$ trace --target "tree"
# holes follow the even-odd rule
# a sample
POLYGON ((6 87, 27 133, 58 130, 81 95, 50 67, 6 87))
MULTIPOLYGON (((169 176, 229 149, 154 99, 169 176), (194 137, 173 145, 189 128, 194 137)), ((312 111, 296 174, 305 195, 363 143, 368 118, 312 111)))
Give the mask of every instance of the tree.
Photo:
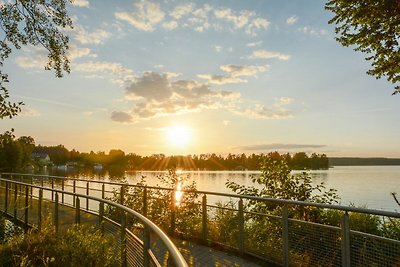
POLYGON ((72 28, 72 22, 67 13, 66 7, 66 3, 72 0, 44 0, 38 1, 24 0, 6 1, 2 1, 0 5, 0 29, 4 35, 0 43, 0 119, 16 116, 21 109, 22 102, 14 103, 8 101, 9 94, 4 84, 9 82, 7 74, 3 73, 2 68, 5 60, 12 53, 12 48, 19 49, 23 46, 30 45, 44 47, 48 53, 48 62, 44 69, 50 70, 54 69, 56 77, 63 77, 63 71, 70 73, 69 62, 67 54, 69 38, 60 30, 67 27, 72 28))
MULTIPOLYGON (((378 79, 385 75, 387 80, 395 84, 400 82, 400 0, 355 0, 351 1, 345 0, 331 0, 326 3, 325 8, 336 15, 328 22, 336 24, 335 32, 340 36, 335 39, 345 46, 356 45, 355 50, 368 54, 366 60, 372 61, 372 69, 367 72, 367 74, 374 76, 378 79)), ((393 94, 400 93, 400 85, 395 85, 393 94)))

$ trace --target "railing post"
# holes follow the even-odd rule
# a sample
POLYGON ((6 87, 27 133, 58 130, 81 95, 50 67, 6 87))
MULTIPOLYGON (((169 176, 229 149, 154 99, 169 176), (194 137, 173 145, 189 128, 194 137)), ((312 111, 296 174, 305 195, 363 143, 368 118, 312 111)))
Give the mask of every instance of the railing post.
POLYGON ((76 197, 75 204, 75 222, 76 224, 80 224, 80 201, 79 197, 76 197))
POLYGON ((38 208, 38 227, 39 231, 41 229, 42 221, 42 204, 43 194, 43 190, 41 187, 39 190, 38 208))
MULTIPOLYGON (((62 192, 63 190, 64 191, 65 186, 64 185, 64 179, 62 179, 62 192)), ((61 202, 64 203, 64 192, 63 192, 62 193, 62 198, 61 196, 62 200, 61 202)))
MULTIPOLYGON (((89 196, 89 182, 87 182, 86 185, 86 195, 89 196)), ((86 210, 89 210, 89 198, 86 198, 86 210)))
POLYGON ((41 181, 41 187, 45 186, 44 185, 44 177, 40 177, 41 181))
POLYGON ((59 220, 59 216, 58 209, 59 211, 58 203, 59 201, 58 194, 56 191, 55 195, 54 210, 53 220, 54 218, 53 223, 55 228, 55 232, 58 233, 59 220))
POLYGON ((143 244, 144 244, 143 251, 144 267, 149 267, 150 265, 150 257, 149 253, 150 245, 150 232, 147 226, 146 225, 144 229, 143 244))
POLYGON ((245 248, 244 241, 244 215, 243 200, 241 197, 238 204, 238 221, 239 233, 238 240, 239 238, 238 249, 240 254, 243 255, 244 253, 245 248))
POLYGON ((17 216, 18 202, 17 203, 18 197, 18 184, 15 184, 14 189, 14 209, 13 213, 14 221, 18 220, 17 219, 17 216))
POLYGON ((127 265, 127 257, 126 238, 126 215, 124 211, 122 211, 121 218, 121 257, 121 265, 122 267, 126 267, 127 265))
POLYGON ((102 199, 106 198, 105 197, 105 183, 103 183, 102 186, 102 199))
MULTIPOLYGON (((76 191, 76 180, 73 180, 73 192, 75 195, 76 191)), ((76 204, 76 199, 74 194, 73 196, 73 205, 75 208, 76 204)))
POLYGON ((25 188, 25 211, 24 209, 25 215, 24 217, 25 221, 24 219, 25 227, 25 232, 27 232, 29 228, 28 227, 28 222, 29 224, 28 220, 29 212, 28 214, 29 202, 29 188, 27 185, 25 188))
POLYGON ((171 201, 170 205, 171 213, 170 231, 170 235, 173 236, 174 236, 176 224, 176 215, 175 206, 176 208, 175 201, 175 191, 171 191, 171 201))
POLYGON ((342 218, 341 231, 341 238, 342 258, 342 266, 345 267, 350 267, 351 263, 351 259, 350 240, 350 234, 349 219, 349 215, 347 211, 346 211, 342 218))
POLYGON ((5 204, 4 209, 5 207, 5 213, 7 213, 8 205, 9 188, 9 184, 8 181, 6 181, 5 190, 6 190, 5 193, 5 201, 4 206, 5 204))
MULTIPOLYGON (((51 181, 51 188, 54 189, 54 179, 52 176, 51 181)), ((54 192, 52 189, 52 201, 54 201, 54 192)))
POLYGON ((104 204, 105 203, 101 202, 99 204, 99 227, 102 234, 104 234, 104 223, 103 219, 104 213, 104 204))
POLYGON ((282 212, 282 229, 283 251, 283 265, 284 267, 288 267, 289 265, 289 230, 288 211, 288 207, 286 203, 283 207, 282 212))
POLYGON ((142 211, 144 216, 147 217, 147 211, 148 207, 147 198, 147 187, 144 187, 143 194, 143 209, 142 211))
POLYGON ((125 187, 123 184, 120 189, 120 204, 123 205, 124 205, 124 199, 125 187))
POLYGON ((205 243, 207 240, 208 233, 207 232, 207 224, 208 220, 207 215, 207 197, 205 193, 202 198, 202 238, 205 243))

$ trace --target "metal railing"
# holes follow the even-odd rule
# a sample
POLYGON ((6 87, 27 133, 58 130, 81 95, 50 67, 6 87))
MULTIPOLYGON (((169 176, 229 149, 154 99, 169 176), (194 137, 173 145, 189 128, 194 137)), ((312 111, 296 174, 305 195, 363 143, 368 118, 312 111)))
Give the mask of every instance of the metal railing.
MULTIPOLYGON (((53 188, 57 187, 74 192, 83 192, 87 195, 96 195, 102 198, 112 198, 120 203, 140 212, 172 235, 197 241, 210 246, 216 246, 231 250, 241 255, 251 256, 268 262, 272 262, 284 266, 396 266, 400 261, 400 213, 380 210, 286 200, 203 191, 190 191, 180 190, 181 198, 178 202, 176 195, 177 189, 103 181, 40 175, 3 173, 2 177, 9 179, 49 185, 53 188), (250 208, 253 204, 264 205, 265 210, 256 212, 250 208), (334 217, 326 220, 314 219, 315 214, 334 217), (381 231, 390 226, 391 235, 382 235, 381 231)), ((87 201, 86 210, 98 209, 87 201)))
POLYGON ((11 218, 22 223, 26 230, 32 226, 41 228, 44 216, 51 214, 56 234, 68 228, 74 224, 94 225, 100 229, 102 234, 106 237, 118 238, 114 240, 117 252, 121 260, 121 266, 161 266, 165 262, 167 266, 188 267, 187 263, 176 247, 164 232, 150 220, 138 212, 118 203, 103 198, 75 192, 71 192, 64 189, 57 189, 53 179, 49 188, 42 180, 37 186, 32 179, 28 182, 13 180, 11 175, 5 178, 3 174, 0 180, 0 211, 11 218), (112 210, 118 215, 119 223, 107 216, 107 211, 112 210), (134 229, 128 229, 128 221, 135 221, 134 229), (89 201, 92 208, 97 204, 97 210, 89 209, 89 201), (86 199, 86 207, 80 203, 86 199))

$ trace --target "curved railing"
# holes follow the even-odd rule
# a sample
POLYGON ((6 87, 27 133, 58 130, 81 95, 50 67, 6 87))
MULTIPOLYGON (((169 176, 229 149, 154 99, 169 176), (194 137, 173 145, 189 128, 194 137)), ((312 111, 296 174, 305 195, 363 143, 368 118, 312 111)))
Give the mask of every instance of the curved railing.
MULTIPOLYGON (((274 199, 204 191, 179 191, 181 199, 177 200, 176 189, 104 181, 40 175, 3 173, 2 177, 14 180, 26 181, 32 184, 46 184, 54 188, 93 195, 118 199, 119 203, 130 207, 140 212, 172 235, 197 241, 207 245, 220 247, 244 255, 285 266, 293 265, 312 266, 394 266, 400 262, 400 213, 380 210, 296 201, 274 199), (318 220, 313 216, 324 213, 335 217, 337 222, 318 220), (249 204, 261 204, 266 208, 262 211, 254 212, 249 204), (385 230, 385 226, 390 230, 389 234, 383 235, 376 230, 385 230), (267 207, 274 207, 273 212, 267 207)), ((90 203, 86 202, 86 209, 90 210, 90 203)))
POLYGON ((150 220, 141 214, 125 206, 106 199, 89 195, 52 188, 25 182, 12 180, 12 176, 5 178, 3 174, 0 180, 0 211, 12 219, 20 221, 26 229, 33 226, 41 227, 45 215, 51 214, 56 233, 75 224, 95 224, 105 236, 119 236, 115 242, 121 261, 121 266, 160 266, 164 262, 168 261, 168 265, 187 267, 187 263, 176 247, 164 232, 150 220), (112 210, 119 215, 119 223, 107 217, 105 210, 112 210), (128 220, 136 220, 135 229, 128 229, 127 224, 128 220), (87 205, 86 209, 80 205, 82 199, 86 200, 87 205), (89 205, 93 207, 97 204, 98 210, 88 209, 89 205))

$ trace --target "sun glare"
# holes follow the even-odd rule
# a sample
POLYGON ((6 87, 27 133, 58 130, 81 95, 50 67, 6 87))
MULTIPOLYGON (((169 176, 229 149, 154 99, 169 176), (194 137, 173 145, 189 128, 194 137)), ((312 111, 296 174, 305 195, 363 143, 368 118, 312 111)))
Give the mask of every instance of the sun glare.
POLYGON ((173 146, 183 147, 189 144, 191 135, 189 130, 187 127, 181 126, 172 126, 167 129, 167 136, 169 144, 173 146))

